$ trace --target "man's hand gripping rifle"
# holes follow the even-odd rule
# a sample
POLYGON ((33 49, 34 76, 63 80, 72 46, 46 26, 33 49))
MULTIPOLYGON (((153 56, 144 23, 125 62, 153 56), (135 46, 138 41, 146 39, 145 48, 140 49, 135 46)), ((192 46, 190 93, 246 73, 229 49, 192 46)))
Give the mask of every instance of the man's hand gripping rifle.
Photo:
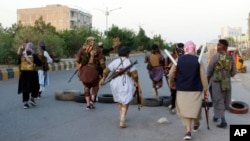
POLYGON ((113 79, 114 79, 119 76, 125 73, 134 65, 138 63, 137 60, 131 63, 131 64, 124 68, 116 72, 114 72, 110 75, 112 76, 109 76, 107 81, 101 84, 104 85, 108 83, 113 79))

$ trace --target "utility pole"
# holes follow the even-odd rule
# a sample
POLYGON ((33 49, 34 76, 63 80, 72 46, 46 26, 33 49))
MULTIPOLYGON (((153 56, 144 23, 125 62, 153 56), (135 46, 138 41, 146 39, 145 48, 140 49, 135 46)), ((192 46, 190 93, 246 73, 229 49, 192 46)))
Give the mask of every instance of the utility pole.
POLYGON ((99 9, 95 8, 95 9, 100 11, 103 12, 106 17, 106 32, 108 29, 108 17, 110 14, 110 13, 114 11, 122 8, 123 7, 120 7, 112 9, 109 10, 107 6, 106 9, 106 10, 99 9))

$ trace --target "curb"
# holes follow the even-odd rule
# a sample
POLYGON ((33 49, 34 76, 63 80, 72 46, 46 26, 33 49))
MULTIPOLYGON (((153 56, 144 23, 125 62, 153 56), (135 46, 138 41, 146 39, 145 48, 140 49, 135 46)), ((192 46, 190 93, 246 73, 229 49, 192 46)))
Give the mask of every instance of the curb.
MULTIPOLYGON (((18 78, 19 78, 20 73, 19 68, 18 66, 14 66, 16 67, 8 68, 0 69, 0 81, 3 80, 18 78)), ((75 61, 66 61, 64 62, 55 63, 49 64, 49 66, 50 72, 55 71, 66 70, 72 68, 76 68, 77 64, 75 61)))
MULTIPOLYGON (((51 70, 49 70, 50 72, 55 71, 66 70, 74 68, 76 68, 77 64, 78 63, 74 60, 76 59, 65 59, 65 61, 61 61, 63 62, 49 64, 49 68, 51 70)), ((14 66, 16 67, 6 68, 0 69, 0 82, 1 80, 5 80, 19 78, 20 73, 19 68, 18 66, 14 66)), ((111 61, 115 59, 117 57, 111 57, 107 56, 106 59, 106 61, 111 61)))
MULTIPOLYGON (((49 64, 49 68, 51 70, 49 70, 50 72, 55 71, 66 70, 74 68, 76 68, 77 64, 78 63, 74 60, 76 59, 61 59, 63 60, 62 62, 49 64)), ((16 67, 8 68, 0 69, 0 81, 2 80, 6 80, 10 79, 19 78, 20 73, 19 68, 18 66, 14 66, 16 67)), ((118 57, 119 56, 106 56, 106 61, 112 61, 118 57)), ((132 56, 133 57, 142 55, 140 54, 134 54, 130 56, 132 56)))

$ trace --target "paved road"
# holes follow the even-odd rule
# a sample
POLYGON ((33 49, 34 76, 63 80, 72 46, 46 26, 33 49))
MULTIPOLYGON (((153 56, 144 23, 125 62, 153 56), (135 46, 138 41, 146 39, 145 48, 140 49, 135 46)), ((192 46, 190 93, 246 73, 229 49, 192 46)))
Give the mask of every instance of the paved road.
MULTIPOLYGON (((26 110, 23 107, 21 100, 21 95, 17 95, 17 88, 18 80, 16 79, 0 81, 0 93, 1 97, 0 102, 0 141, 153 141, 177 141, 182 139, 185 132, 180 120, 177 115, 171 115, 168 111, 166 107, 142 107, 141 111, 138 111, 136 105, 131 105, 128 112, 127 119, 128 128, 124 129, 119 129, 118 122, 119 113, 116 104, 110 104, 96 103, 96 110, 90 111, 85 111, 85 105, 81 103, 60 101, 55 100, 54 96, 55 90, 71 89, 82 90, 82 86, 77 77, 73 78, 70 84, 66 82, 75 70, 67 70, 69 71, 52 72, 50 73, 51 79, 51 85, 46 90, 44 97, 37 101, 38 105, 37 107, 26 110), (157 120, 162 117, 166 117, 170 122, 169 124, 158 124, 157 120)), ((192 133, 193 141, 229 141, 229 128, 225 129, 220 129, 216 127, 216 123, 213 123, 210 117, 210 126, 211 130, 206 130, 205 118, 203 118, 200 130, 196 133, 192 133)), ((232 80, 233 88, 233 100, 242 100, 250 106, 250 99, 249 90, 245 86, 250 84, 245 84, 244 78, 249 77, 249 73, 244 74, 237 74, 238 76, 232 80)), ((142 57, 133 58, 133 60, 137 59, 139 63, 138 65, 140 81, 143 88, 144 97, 151 97, 151 83, 146 72, 142 57)), ((227 112, 226 114, 229 124, 250 124, 249 113, 240 115, 227 112)), ((170 95, 166 82, 164 87, 159 90, 159 95, 170 95)), ((111 93, 108 85, 100 89, 99 93, 111 93)), ((212 109, 210 109, 210 115, 212 116, 212 109)))

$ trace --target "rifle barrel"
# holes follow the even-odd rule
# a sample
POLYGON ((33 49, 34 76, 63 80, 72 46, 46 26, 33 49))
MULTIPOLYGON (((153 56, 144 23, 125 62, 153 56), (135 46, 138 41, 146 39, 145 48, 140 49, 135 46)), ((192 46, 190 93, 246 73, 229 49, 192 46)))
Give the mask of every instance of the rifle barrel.
POLYGON ((103 85, 107 84, 108 83, 113 79, 123 74, 128 70, 134 65, 137 64, 137 60, 133 62, 129 65, 120 71, 116 72, 110 77, 109 78, 106 82, 103 83, 103 85))
POLYGON ((71 81, 74 76, 78 71, 77 68, 75 71, 68 81, 68 83, 71 82, 71 81))
POLYGON ((207 129, 210 130, 209 123, 209 112, 208 114, 209 110, 208 104, 206 99, 205 102, 205 108, 204 106, 206 117, 207 129))

